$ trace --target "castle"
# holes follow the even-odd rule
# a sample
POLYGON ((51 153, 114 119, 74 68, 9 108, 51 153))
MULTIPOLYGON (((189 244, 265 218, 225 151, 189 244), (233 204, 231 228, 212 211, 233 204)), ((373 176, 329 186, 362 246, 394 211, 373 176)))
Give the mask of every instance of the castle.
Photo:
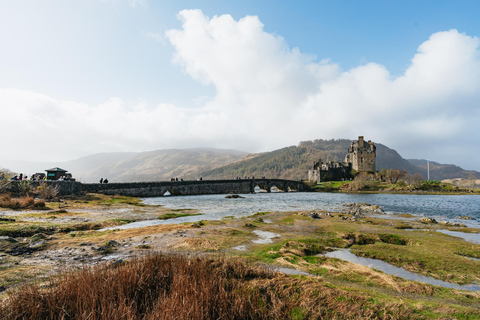
POLYGON ((320 158, 319 161, 314 163, 313 170, 308 170, 308 180, 315 182, 337 180, 343 180, 352 178, 351 170, 360 171, 376 171, 376 146, 372 141, 365 142, 363 136, 359 136, 358 141, 352 141, 344 162, 334 162, 334 161, 323 163, 320 158))

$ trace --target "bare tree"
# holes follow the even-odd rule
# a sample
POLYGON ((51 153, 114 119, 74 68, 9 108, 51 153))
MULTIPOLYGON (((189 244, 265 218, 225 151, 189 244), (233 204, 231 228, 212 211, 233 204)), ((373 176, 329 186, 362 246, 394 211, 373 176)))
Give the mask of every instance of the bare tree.
POLYGON ((424 180, 424 177, 420 174, 417 173, 412 175, 407 173, 403 178, 403 179, 406 183, 411 185, 415 185, 424 180))
POLYGON ((403 177, 406 173, 405 171, 402 171, 398 169, 390 169, 386 170, 386 178, 389 182, 393 184, 397 183, 399 179, 403 177))

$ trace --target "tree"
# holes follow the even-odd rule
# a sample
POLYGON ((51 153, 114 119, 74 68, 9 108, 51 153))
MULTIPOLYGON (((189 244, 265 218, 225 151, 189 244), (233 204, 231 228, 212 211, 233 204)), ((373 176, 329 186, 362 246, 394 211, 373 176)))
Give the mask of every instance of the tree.
POLYGON ((406 173, 405 171, 402 171, 398 169, 390 169, 386 170, 386 179, 392 184, 393 184, 397 183, 399 179, 403 177, 406 173))

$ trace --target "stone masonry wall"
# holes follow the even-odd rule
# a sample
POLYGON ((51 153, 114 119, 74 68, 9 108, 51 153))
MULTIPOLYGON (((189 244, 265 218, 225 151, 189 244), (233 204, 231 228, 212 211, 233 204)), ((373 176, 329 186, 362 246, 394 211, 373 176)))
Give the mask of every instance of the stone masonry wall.
POLYGON ((91 184, 87 184, 71 181, 48 181, 32 182, 34 187, 44 184, 50 187, 57 187, 60 196, 79 194, 85 192, 100 193, 110 195, 119 195, 141 197, 154 197, 163 196, 167 191, 172 195, 191 195, 236 193, 245 194, 253 192, 255 187, 259 186, 269 191, 271 187, 275 186, 282 190, 286 191, 290 190, 303 191, 307 188, 301 181, 286 180, 280 179, 261 179, 255 180, 250 179, 246 180, 205 180, 201 181, 149 182, 115 183, 101 184, 97 183, 91 184))

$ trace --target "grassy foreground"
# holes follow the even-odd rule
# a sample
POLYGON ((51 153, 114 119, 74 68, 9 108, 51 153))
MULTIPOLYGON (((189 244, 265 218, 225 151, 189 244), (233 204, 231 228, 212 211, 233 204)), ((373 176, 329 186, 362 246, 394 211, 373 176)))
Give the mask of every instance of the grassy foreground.
POLYGON ((340 248, 347 248, 357 255, 381 260, 413 272, 456 284, 480 283, 480 249, 479 245, 434 231, 440 228, 472 233, 480 230, 434 223, 423 223, 406 214, 400 219, 385 219, 379 215, 355 216, 347 212, 317 212, 319 218, 312 218, 312 212, 262 212, 240 219, 230 218, 214 221, 205 220, 201 223, 171 224, 132 229, 96 231, 99 227, 120 225, 124 223, 161 217, 173 219, 182 216, 199 214, 193 209, 172 209, 145 205, 135 198, 112 196, 90 195, 84 198, 46 204, 47 210, 36 211, 18 210, 5 211, 0 226, 3 236, 0 240, 0 319, 309 319, 480 319, 480 293, 438 287, 406 280, 366 267, 327 257, 323 253, 340 248), (292 276, 271 271, 270 264, 307 272, 311 275, 292 276), (258 243, 257 230, 276 234, 270 243, 258 243))
POLYGON ((10 294, 6 302, 0 308, 1 319, 182 319, 338 319, 343 318, 356 319, 409 318, 416 316, 402 304, 379 304, 367 299, 360 293, 354 293, 329 287, 321 281, 309 279, 293 279, 287 276, 271 272, 262 267, 248 265, 239 260, 229 259, 188 258, 180 255, 169 256, 154 254, 119 265, 105 265, 83 269, 79 272, 67 273, 52 279, 46 288, 35 286, 25 286, 10 294))

